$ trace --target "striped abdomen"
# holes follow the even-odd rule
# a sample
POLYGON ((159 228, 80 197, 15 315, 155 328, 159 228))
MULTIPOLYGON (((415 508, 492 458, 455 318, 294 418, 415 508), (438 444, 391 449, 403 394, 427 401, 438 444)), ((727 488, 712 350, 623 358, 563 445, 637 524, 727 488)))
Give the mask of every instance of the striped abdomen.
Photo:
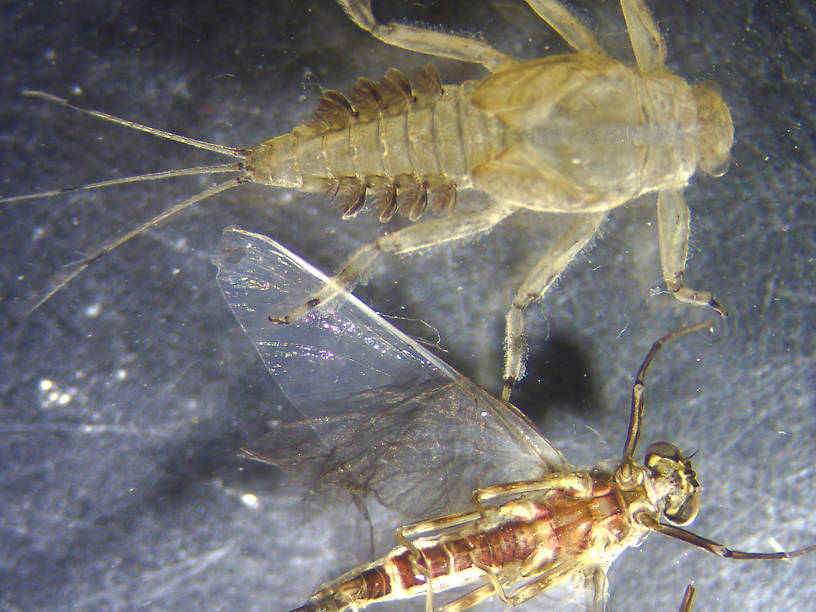
POLYGON ((375 602, 424 595, 430 574, 434 593, 465 585, 485 577, 483 568, 489 568, 507 584, 526 582, 555 564, 583 554, 598 552, 594 562, 608 564, 623 548, 617 544, 629 534, 630 527, 618 497, 608 482, 595 480, 593 495, 579 499, 566 491, 551 491, 541 500, 518 499, 497 508, 490 508, 484 519, 477 517, 459 533, 419 539, 413 542, 420 555, 400 546, 378 562, 356 569, 317 591, 305 605, 292 612, 337 612, 361 608, 375 602))
POLYGON ((470 99, 477 83, 472 82, 442 87, 435 69, 429 65, 416 70, 413 86, 402 73, 392 68, 378 83, 362 78, 358 80, 348 98, 335 91, 324 92, 313 120, 284 135, 263 143, 248 154, 246 168, 253 181, 311 192, 323 192, 348 218, 366 206, 384 222, 397 213, 416 221, 428 205, 436 213, 449 212, 455 204, 456 189, 471 187, 470 170, 501 152, 504 131, 497 120, 474 107, 470 99))

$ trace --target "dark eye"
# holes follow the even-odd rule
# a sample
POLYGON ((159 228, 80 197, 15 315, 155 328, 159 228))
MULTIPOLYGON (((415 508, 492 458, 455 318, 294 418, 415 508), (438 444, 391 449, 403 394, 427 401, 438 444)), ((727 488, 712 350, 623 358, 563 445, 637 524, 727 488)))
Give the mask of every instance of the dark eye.
POLYGON ((668 459, 674 461, 682 461, 683 457, 681 451, 673 444, 666 442, 657 442, 650 445, 647 449, 645 456, 644 463, 649 467, 654 467, 654 464, 660 459, 668 459))
POLYGON ((689 497, 688 497, 684 504, 676 511, 671 513, 667 510, 665 513, 666 519, 675 525, 680 526, 685 525, 694 520, 699 510, 700 503, 698 494, 696 492, 689 497))

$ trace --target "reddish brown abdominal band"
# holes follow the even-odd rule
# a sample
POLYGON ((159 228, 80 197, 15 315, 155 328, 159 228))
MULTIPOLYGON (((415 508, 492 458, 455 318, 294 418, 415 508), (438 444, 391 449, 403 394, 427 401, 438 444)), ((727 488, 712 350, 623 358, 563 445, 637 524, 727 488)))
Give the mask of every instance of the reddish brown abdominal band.
POLYGON ((513 562, 521 562, 543 549, 549 549, 554 560, 561 554, 574 555, 593 546, 593 525, 601 525, 617 536, 627 530, 627 524, 620 500, 608 484, 595 481, 596 489, 588 500, 571 499, 562 495, 557 496, 546 505, 536 504, 536 515, 533 520, 508 522, 481 534, 470 534, 460 538, 442 541, 418 550, 421 559, 414 560, 415 553, 408 550, 388 559, 380 566, 365 570, 337 590, 357 592, 359 602, 385 598, 395 592, 406 592, 427 588, 429 574, 432 581, 477 567, 481 569, 500 569, 513 562), (400 584, 392 585, 387 567, 391 563, 400 584))

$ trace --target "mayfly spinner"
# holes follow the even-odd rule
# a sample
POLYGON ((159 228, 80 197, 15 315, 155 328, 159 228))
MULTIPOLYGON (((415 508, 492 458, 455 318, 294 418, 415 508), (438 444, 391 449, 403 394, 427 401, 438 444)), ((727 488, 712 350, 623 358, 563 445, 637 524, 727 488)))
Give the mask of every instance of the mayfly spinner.
MULTIPOLYGON (((444 86, 432 64, 418 68, 411 80, 394 68, 377 81, 359 77, 348 95, 324 90, 313 120, 250 149, 217 145, 179 136, 94 111, 83 111, 99 118, 237 159, 235 163, 162 172, 83 186, 89 188, 193 174, 234 173, 234 177, 178 203, 148 221, 110 241, 73 266, 36 304, 46 300, 99 257, 193 204, 247 182, 325 194, 348 218, 366 210, 384 222, 399 214, 414 222, 428 210, 440 216, 396 231, 358 249, 325 286, 287 312, 268 313, 281 323, 296 321, 317 304, 352 288, 382 253, 404 255, 484 233, 521 209, 572 215, 568 229, 540 257, 517 290, 506 317, 503 397, 508 399, 513 383, 524 374, 524 311, 531 302, 542 297, 568 265, 596 234, 609 211, 648 192, 657 192, 658 228, 663 275, 668 291, 684 302, 710 305, 723 315, 725 311, 711 293, 684 286, 690 215, 681 192, 698 167, 715 177, 726 170, 734 134, 730 114, 720 95, 706 86, 693 87, 667 70, 665 44, 657 24, 643 0, 620 0, 637 66, 625 65, 607 55, 593 36, 558 0, 527 0, 527 4, 577 52, 520 62, 479 40, 398 24, 381 25, 375 20, 368 0, 337 0, 353 22, 384 43, 416 52, 479 64, 492 73, 484 80, 444 86), (479 210, 456 209, 457 190, 476 189, 488 195, 491 202, 479 210)), ((65 189, 2 199, 5 203, 69 191, 65 189)), ((26 93, 73 107, 70 103, 39 91, 26 93)))
MULTIPOLYGON (((428 610, 463 611, 493 597, 514 606, 551 590, 568 587, 584 594, 591 609, 604 610, 608 568, 626 548, 639 545, 653 531, 727 559, 787 559, 815 551, 816 545, 789 552, 741 552, 683 529, 699 513, 698 482, 689 458, 670 442, 655 442, 648 447, 643 464, 634 461, 644 411, 645 377, 653 358, 668 340, 709 326, 709 322, 670 333, 654 344, 636 374, 627 436, 620 460, 605 462, 589 470, 574 469, 519 411, 477 387, 349 295, 310 312, 300 321, 284 328, 268 323, 266 312, 292 303, 301 292, 318 288, 327 278, 270 238, 229 228, 214 259, 219 268, 218 283, 232 310, 281 388, 305 419, 273 426, 261 448, 245 451, 248 457, 275 465, 310 470, 322 485, 335 485, 352 493, 361 507, 367 499, 421 520, 397 530, 397 546, 378 560, 359 567, 320 587, 298 612, 358 610, 375 603, 418 597, 428 610), (303 444, 292 449, 293 439, 303 444)), ((690 586, 685 601, 694 596, 690 586)))

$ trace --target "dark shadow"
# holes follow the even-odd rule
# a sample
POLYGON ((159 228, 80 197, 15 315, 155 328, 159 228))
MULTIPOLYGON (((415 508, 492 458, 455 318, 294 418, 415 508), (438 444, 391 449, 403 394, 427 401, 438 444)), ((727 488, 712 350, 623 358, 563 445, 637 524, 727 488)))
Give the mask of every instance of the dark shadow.
POLYGON ((511 402, 524 411, 534 422, 539 423, 546 414, 561 413, 585 416, 595 411, 598 405, 597 396, 597 389, 594 382, 593 370, 588 360, 588 356, 576 343, 574 336, 556 333, 545 341, 535 344, 540 348, 531 352, 527 361, 527 374, 516 386, 512 393, 511 402))

